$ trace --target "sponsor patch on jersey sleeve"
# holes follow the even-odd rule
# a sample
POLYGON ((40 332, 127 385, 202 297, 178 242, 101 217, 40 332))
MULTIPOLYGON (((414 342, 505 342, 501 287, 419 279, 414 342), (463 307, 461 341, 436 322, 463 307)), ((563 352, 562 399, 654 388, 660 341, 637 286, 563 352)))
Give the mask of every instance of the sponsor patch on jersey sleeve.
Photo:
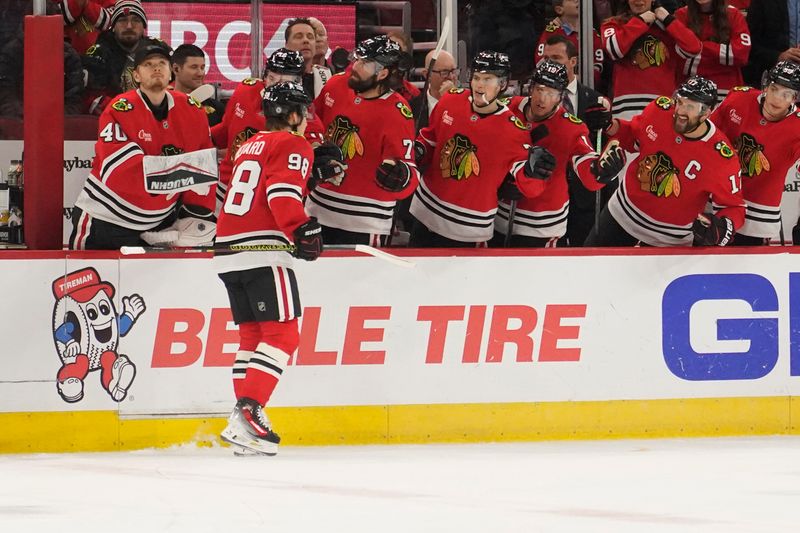
POLYGON ((117 111, 124 112, 130 111, 134 108, 133 104, 125 98, 120 98, 112 104, 112 108, 117 111))

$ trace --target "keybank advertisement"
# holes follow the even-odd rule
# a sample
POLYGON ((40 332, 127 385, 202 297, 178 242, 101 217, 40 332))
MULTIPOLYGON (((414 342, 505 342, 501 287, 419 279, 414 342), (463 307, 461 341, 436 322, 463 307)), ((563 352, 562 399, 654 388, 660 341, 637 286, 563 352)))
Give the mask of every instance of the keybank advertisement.
MULTIPOLYGON (((272 401, 275 406, 310 406, 569 401, 790 395, 800 393, 800 255, 773 254, 574 257, 415 257, 416 267, 408 270, 369 256, 329 257, 297 266, 304 309, 300 344, 272 401)), ((0 412, 116 409, 127 415, 226 413, 233 402, 230 369, 238 341, 225 293, 209 258, 180 259, 4 260, 0 283, 9 303, 0 331, 5 346, 0 357, 0 412)))

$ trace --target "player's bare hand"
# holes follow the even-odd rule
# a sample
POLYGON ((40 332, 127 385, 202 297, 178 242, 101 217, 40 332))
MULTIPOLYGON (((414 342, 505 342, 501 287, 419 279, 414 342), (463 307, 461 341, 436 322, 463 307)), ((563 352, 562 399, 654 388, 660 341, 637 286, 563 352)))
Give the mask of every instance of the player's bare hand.
POLYGON ((124 313, 130 316, 135 321, 146 309, 145 303, 142 297, 138 294, 134 294, 129 297, 123 297, 122 301, 124 313))
POLYGON ((786 50, 781 53, 778 58, 779 61, 787 60, 795 62, 800 62, 800 48, 794 47, 786 50))

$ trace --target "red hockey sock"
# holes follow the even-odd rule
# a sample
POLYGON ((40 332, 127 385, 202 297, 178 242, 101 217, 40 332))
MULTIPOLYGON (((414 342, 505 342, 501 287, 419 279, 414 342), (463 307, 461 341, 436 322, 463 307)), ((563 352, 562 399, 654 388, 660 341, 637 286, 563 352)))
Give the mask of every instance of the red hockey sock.
POLYGON ((267 403, 275 389, 280 378, 299 342, 299 333, 297 319, 285 322, 259 322, 262 340, 250 358, 241 392, 243 396, 252 398, 263 406, 267 403))

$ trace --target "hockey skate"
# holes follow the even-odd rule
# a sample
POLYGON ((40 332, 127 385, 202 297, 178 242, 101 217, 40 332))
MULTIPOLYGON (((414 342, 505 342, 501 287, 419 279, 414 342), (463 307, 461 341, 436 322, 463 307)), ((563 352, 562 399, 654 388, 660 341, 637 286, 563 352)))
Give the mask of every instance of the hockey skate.
POLYGON ((235 455, 276 455, 280 437, 272 431, 269 420, 258 403, 248 398, 242 398, 237 403, 228 420, 228 424, 221 434, 221 439, 233 446, 235 455))

